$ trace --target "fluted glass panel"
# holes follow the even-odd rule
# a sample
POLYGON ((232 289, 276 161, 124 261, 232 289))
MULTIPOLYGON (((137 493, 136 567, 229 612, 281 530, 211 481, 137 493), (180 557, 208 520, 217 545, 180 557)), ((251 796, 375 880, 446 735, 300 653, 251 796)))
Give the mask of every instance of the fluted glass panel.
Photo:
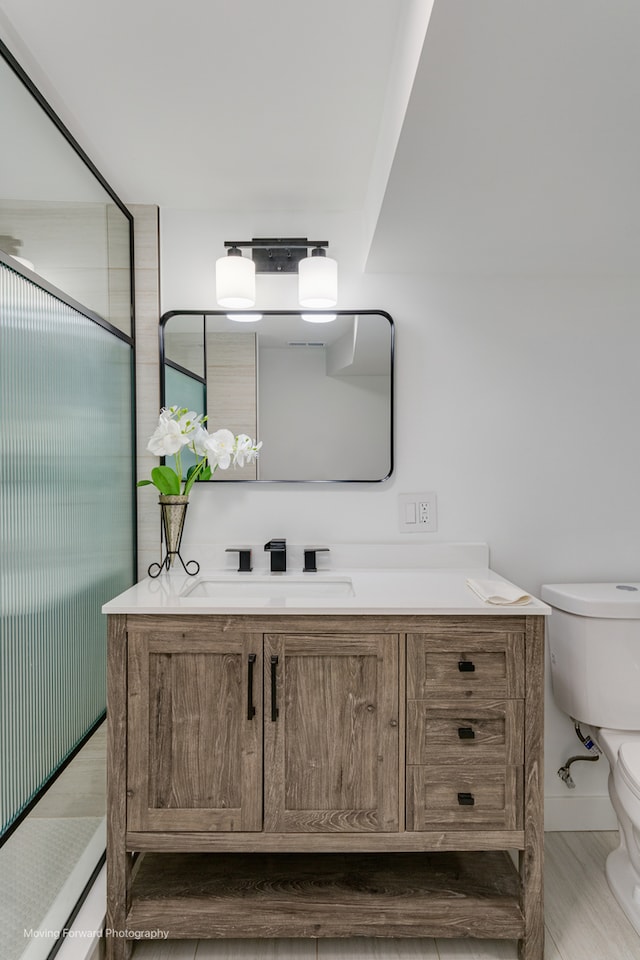
POLYGON ((0 467, 2 486, 0 528, 3 555, 0 572, 0 834, 5 830, 105 710, 106 623, 100 605, 133 581, 132 382, 132 346, 0 263, 0 392, 2 416, 0 467))
MULTIPOLYGON (((175 406, 188 409, 203 415, 206 410, 205 388, 202 382, 166 364, 165 369, 165 407, 175 406)), ((196 456, 188 450, 183 450, 181 457, 183 468, 185 472, 196 462, 196 456)), ((172 460, 168 463, 172 466, 172 460)))

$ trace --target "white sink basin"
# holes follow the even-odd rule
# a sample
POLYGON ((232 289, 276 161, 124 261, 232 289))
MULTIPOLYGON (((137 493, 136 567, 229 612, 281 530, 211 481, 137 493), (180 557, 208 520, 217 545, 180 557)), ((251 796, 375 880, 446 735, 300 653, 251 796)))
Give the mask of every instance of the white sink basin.
POLYGON ((249 599, 311 599, 345 597, 354 596, 352 581, 349 577, 317 578, 312 574, 307 577, 298 578, 273 576, 259 577, 248 576, 244 578, 202 577, 186 586, 181 593, 181 600, 219 600, 240 601, 244 598, 249 599))

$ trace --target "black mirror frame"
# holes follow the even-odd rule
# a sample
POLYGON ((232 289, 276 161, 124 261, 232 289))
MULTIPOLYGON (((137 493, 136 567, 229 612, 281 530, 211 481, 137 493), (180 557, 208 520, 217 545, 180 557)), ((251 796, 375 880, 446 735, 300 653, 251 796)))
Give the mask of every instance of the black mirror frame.
MULTIPOLYGON (((394 469, 394 379, 395 323, 387 311, 379 309, 343 309, 330 311, 340 316, 350 316, 381 315, 388 320, 390 327, 390 406, 389 471, 385 476, 377 479, 286 480, 264 479, 246 479, 220 478, 217 483, 262 484, 320 484, 353 483, 359 484, 382 483, 390 478, 394 469)), ((160 399, 161 408, 165 407, 165 380, 164 376, 165 358, 165 325, 173 316, 200 316, 204 318, 211 316, 230 316, 234 313, 244 313, 248 311, 218 310, 171 310, 161 315, 159 326, 160 399)), ((300 316, 303 310, 282 310, 271 309, 258 311, 265 317, 272 316, 300 316)), ((176 369, 194 378, 194 372, 182 369, 178 364, 172 364, 176 369)))

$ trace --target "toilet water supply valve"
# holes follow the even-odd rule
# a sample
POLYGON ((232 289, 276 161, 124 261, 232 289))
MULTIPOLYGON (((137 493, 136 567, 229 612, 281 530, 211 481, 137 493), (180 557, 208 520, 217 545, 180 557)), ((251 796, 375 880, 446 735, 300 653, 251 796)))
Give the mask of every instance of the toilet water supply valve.
POLYGON ((600 756, 600 750, 596 744, 590 736, 584 736, 581 730, 578 722, 571 718, 574 723, 574 728, 577 736, 587 750, 591 751, 591 756, 576 755, 569 758, 557 771, 558 775, 568 788, 575 789, 575 784, 570 773, 570 767, 574 762, 583 761, 595 762, 599 760, 600 756))

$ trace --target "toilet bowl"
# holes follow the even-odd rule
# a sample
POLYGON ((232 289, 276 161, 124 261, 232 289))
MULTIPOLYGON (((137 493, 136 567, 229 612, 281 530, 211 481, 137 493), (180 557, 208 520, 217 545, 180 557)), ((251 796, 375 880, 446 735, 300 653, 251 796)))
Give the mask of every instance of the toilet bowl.
POLYGON ((618 848, 609 855, 606 862, 606 875, 610 888, 637 931, 640 935, 640 732, 620 731, 603 728, 595 731, 595 737, 611 765, 608 785, 610 797, 618 820, 620 842, 618 848))
POLYGON ((572 718, 591 727, 594 737, 611 766, 608 783, 609 794, 618 822, 620 843, 607 859, 606 874, 610 889, 640 936, 640 583, 585 583, 580 584, 550 584, 542 587, 541 597, 554 608, 548 630, 553 694, 558 706, 572 718))

